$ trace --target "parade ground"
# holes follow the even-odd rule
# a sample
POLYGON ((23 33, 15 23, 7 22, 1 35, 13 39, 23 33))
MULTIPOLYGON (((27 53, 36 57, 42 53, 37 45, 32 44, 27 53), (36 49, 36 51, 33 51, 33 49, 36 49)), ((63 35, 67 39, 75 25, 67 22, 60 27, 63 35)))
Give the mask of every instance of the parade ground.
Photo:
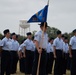
MULTIPOLYGON (((20 72, 19 68, 19 64, 18 62, 17 70, 16 74, 10 74, 13 75, 25 75, 25 74, 20 72)), ((70 71, 67 70, 67 71, 66 75, 70 75, 70 71)))

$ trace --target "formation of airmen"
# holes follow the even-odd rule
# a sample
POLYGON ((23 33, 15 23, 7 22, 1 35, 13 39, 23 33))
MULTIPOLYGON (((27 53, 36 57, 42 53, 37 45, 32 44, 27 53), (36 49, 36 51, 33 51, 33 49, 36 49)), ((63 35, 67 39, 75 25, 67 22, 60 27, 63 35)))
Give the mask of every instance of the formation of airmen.
POLYGON ((72 31, 74 35, 70 38, 70 43, 68 40, 68 37, 67 37, 63 35, 62 36, 62 32, 58 30, 57 33, 57 37, 55 38, 54 39, 51 35, 51 38, 48 38, 48 34, 46 33, 48 25, 47 26, 47 22, 42 22, 40 25, 39 23, 40 27, 40 31, 36 32, 36 33, 32 39, 32 33, 30 32, 27 33, 27 38, 23 40, 21 44, 19 44, 18 40, 18 36, 14 33, 11 34, 11 39, 10 36, 10 31, 11 30, 7 29, 3 31, 4 35, 4 37, 1 41, 0 39, 0 53, 1 65, 0 69, 1 67, 1 73, 0 75, 5 75, 3 74, 8 75, 15 74, 17 69, 17 63, 19 59, 20 69, 20 71, 26 75, 36 75, 37 71, 39 55, 41 54, 41 56, 39 68, 39 75, 49 75, 49 74, 53 75, 52 72, 53 70, 54 74, 55 75, 66 75, 66 70, 68 67, 69 65, 70 72, 71 70, 70 75, 76 75, 76 29, 72 31), (69 62, 69 58, 70 56, 70 60, 69 62), (51 68, 55 67, 54 68, 54 69, 51 68), (68 41, 69 43, 68 45, 68 41))

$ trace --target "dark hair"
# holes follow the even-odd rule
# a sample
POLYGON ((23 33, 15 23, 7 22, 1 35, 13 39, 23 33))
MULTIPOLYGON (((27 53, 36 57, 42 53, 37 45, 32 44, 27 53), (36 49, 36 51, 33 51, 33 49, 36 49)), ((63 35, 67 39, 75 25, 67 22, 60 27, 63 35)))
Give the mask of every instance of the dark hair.
POLYGON ((3 31, 4 35, 10 32, 9 29, 7 29, 3 31))
POLYGON ((61 34, 61 31, 59 29, 57 32, 57 35, 61 34))
POLYGON ((69 38, 67 37, 63 38, 66 40, 69 38))
POLYGON ((32 40, 34 40, 34 36, 33 35, 32 40))
POLYGON ((50 41, 55 39, 53 38, 52 36, 49 40, 50 41))
POLYGON ((62 34, 62 37, 65 38, 64 34, 62 34))
POLYGON ((16 38, 18 38, 20 36, 16 34, 16 38))

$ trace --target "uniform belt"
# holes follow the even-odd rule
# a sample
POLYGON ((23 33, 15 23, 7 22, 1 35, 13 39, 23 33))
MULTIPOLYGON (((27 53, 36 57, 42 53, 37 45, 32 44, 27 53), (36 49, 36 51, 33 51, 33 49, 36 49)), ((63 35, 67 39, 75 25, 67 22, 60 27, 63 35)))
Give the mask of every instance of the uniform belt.
POLYGON ((27 52, 31 52, 31 50, 26 50, 27 52))
POLYGON ((62 51, 62 49, 55 49, 58 50, 62 51))
POLYGON ((10 50, 9 50, 3 50, 1 51, 10 52, 10 50))
POLYGON ((12 52, 18 52, 16 51, 9 51, 12 52))
POLYGON ((11 50, 11 52, 16 52, 18 51, 11 50))
POLYGON ((74 51, 76 51, 76 49, 71 49, 74 51))
POLYGON ((32 51, 27 49, 26 49, 28 51, 32 51))

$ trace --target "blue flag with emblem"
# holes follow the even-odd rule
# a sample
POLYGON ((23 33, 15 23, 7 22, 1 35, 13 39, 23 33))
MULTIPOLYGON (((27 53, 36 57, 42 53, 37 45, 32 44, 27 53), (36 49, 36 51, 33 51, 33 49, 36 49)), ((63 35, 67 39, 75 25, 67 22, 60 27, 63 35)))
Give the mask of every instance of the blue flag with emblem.
POLYGON ((47 20, 47 14, 48 10, 48 6, 47 4, 44 8, 35 14, 27 21, 28 23, 39 22, 46 22, 47 20))

